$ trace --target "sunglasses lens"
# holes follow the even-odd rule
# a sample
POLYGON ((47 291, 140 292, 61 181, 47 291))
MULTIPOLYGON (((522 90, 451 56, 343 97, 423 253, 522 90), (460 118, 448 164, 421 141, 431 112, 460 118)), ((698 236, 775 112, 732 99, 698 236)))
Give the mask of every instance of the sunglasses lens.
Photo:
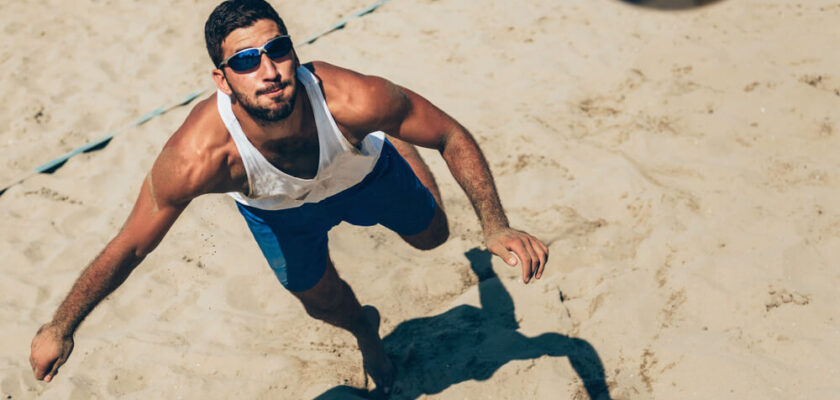
MULTIPOLYGON (((244 72, 256 68, 261 62, 261 49, 248 49, 236 54, 227 61, 227 65, 236 72, 244 72)), ((262 47, 269 58, 276 59, 286 56, 292 50, 292 40, 287 36, 275 38, 267 43, 262 47)))
POLYGON ((286 36, 287 37, 279 37, 266 44, 265 47, 266 54, 273 59, 281 58, 288 54, 292 47, 292 43, 290 38, 286 36))
POLYGON ((260 61, 260 52, 256 49, 251 49, 240 53, 228 60, 228 66, 235 71, 240 72, 252 69, 259 65, 260 61))

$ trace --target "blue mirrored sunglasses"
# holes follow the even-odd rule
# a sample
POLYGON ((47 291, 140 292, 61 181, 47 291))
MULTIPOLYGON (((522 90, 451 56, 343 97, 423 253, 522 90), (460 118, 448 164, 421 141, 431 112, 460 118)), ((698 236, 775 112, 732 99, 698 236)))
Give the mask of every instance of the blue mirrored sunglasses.
POLYGON ((219 64, 217 68, 221 69, 225 66, 229 66, 234 72, 242 72, 250 70, 257 67, 260 63, 262 52, 272 59, 277 59, 285 56, 292 50, 292 42, 289 35, 281 35, 270 40, 262 46, 258 48, 250 48, 239 51, 226 59, 219 64))

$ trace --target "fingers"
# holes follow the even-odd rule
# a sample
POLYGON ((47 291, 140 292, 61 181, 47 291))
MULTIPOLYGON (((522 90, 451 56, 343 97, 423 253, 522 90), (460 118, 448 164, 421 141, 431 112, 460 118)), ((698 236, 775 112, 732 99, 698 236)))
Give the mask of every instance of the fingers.
POLYGON ((535 259, 534 254, 527 240, 520 238, 520 239, 512 243, 513 250, 519 257, 522 262, 521 268, 522 270, 522 282, 526 284, 529 283, 534 271, 534 263, 535 259))
POLYGON ((516 266, 517 260, 513 253, 509 252, 507 247, 503 245, 499 244, 500 245, 494 245, 488 246, 488 250, 492 253, 498 256, 504 260, 507 264, 511 266, 516 266))
POLYGON ((531 237, 531 243, 538 255, 539 261, 539 265, 538 269, 535 274, 536 280, 541 278, 547 262, 549 250, 542 242, 535 238, 531 237))
POLYGON ((532 278, 540 279, 544 271, 548 258, 548 248, 540 241, 527 233, 518 231, 513 234, 508 234, 501 238, 495 238, 497 241, 492 246, 488 246, 489 250, 503 259, 511 266, 516 266, 516 257, 521 260, 522 278, 523 283, 529 283, 532 278), (513 252, 516 256, 515 258, 511 252, 513 252))
POLYGON ((522 276, 522 280, 524 283, 528 283, 533 274, 534 268, 534 259, 533 254, 526 243, 521 237, 516 236, 505 239, 505 248, 514 252, 521 262, 522 276))
POLYGON ((58 372, 60 367, 66 362, 73 348, 72 342, 68 344, 69 343, 64 342, 64 347, 61 351, 60 355, 56 358, 50 363, 43 366, 42 371, 48 371, 43 378, 44 381, 49 383, 55 376, 58 372))
MULTIPOLYGON (((39 380, 43 380, 47 369, 48 365, 42 365, 42 363, 39 363, 35 356, 38 338, 37 334, 31 345, 31 353, 29 359, 30 365, 33 371, 35 378, 39 380)), ((42 328, 37 332, 40 333, 43 328, 42 328)))
POLYGON ((32 365, 34 373, 36 379, 49 381, 47 374, 48 370, 52 371, 52 366, 48 363, 39 363, 33 359, 30 359, 30 362, 32 365))
POLYGON ((63 364, 64 360, 62 359, 58 359, 53 365, 49 372, 44 379, 44 381, 49 383, 52 379, 58 372, 59 367, 63 364))
MULTIPOLYGON (((536 278, 536 275, 542 265, 542 259, 537 248, 535 246, 533 242, 534 238, 527 236, 523 240, 523 244, 525 244, 526 249, 529 253, 531 261, 531 267, 529 273, 529 278, 536 278)), ((525 281, 527 283, 529 282, 525 281)))
POLYGON ((59 369, 68 358, 73 349, 74 345, 72 338, 61 338, 44 332, 43 326, 33 339, 31 346, 31 353, 29 359, 35 378, 46 382, 50 382, 58 372, 59 369))

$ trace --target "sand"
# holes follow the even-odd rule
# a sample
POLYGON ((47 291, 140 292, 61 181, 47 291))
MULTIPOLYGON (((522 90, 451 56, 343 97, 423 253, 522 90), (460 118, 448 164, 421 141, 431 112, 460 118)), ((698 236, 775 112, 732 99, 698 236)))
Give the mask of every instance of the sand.
MULTIPOLYGON (((476 136, 488 158, 512 223, 549 243, 552 256, 542 281, 526 287, 517 281, 518 271, 488 257, 472 208, 435 151, 422 152, 438 178, 452 226, 452 240, 431 252, 413 250, 387 229, 340 226, 331 233, 331 251, 339 271, 363 302, 379 307, 387 349, 402 371, 394 398, 491 399, 840 399, 840 268, 840 177, 838 117, 840 98, 839 6, 836 1, 729 0, 691 11, 652 11, 609 0, 468 1, 394 0, 298 52, 303 60, 318 59, 388 78, 421 93, 462 122, 476 136)), ((353 398, 364 385, 360 356, 351 335, 308 318, 299 303, 277 283, 230 198, 219 194, 194 201, 156 251, 79 327, 74 353, 51 384, 35 381, 28 364, 29 344, 36 329, 49 319, 81 270, 118 231, 157 152, 190 111, 187 105, 120 134, 105 149, 77 156, 53 174, 35 176, 0 195, 0 399, 254 399, 353 398)), ((213 87, 201 32, 215 1, 46 1, 0 3, 0 88, 0 183, 199 89, 213 87)), ((295 38, 304 39, 370 3, 364 0, 274 2, 295 38)))

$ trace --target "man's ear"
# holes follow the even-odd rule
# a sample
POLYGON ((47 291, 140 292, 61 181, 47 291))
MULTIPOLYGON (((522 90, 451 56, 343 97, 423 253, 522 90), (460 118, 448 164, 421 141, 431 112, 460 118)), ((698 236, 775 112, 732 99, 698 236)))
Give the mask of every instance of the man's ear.
POLYGON ((224 72, 220 69, 217 68, 212 71, 212 75, 218 89, 229 96, 233 93, 226 79, 224 72))

